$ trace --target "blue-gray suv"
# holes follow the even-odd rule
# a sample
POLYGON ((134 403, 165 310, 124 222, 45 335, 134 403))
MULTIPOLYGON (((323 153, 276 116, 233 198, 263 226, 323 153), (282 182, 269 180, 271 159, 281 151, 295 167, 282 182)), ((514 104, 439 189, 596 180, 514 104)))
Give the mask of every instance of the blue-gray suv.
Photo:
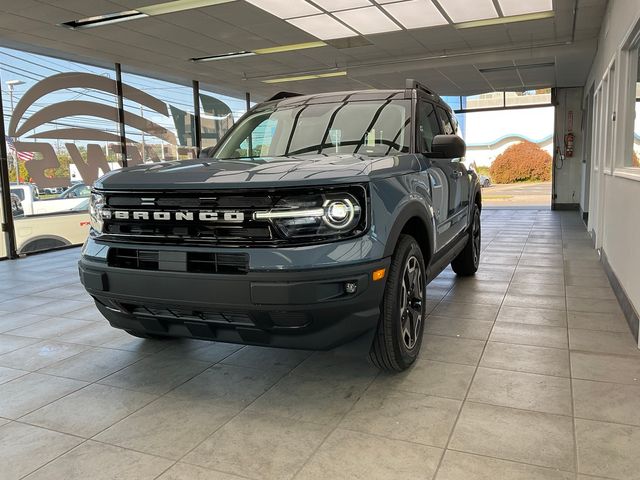
POLYGON ((381 369, 401 372, 412 364, 420 351, 426 317, 426 285, 450 264, 457 275, 474 275, 479 265, 481 192, 477 175, 464 166, 465 144, 458 134, 458 124, 450 108, 429 89, 410 79, 404 89, 353 91, 310 95, 280 94, 248 111, 213 149, 205 151, 199 159, 140 165, 108 173, 95 183, 90 202, 92 228, 79 264, 81 280, 102 314, 115 327, 144 338, 185 337, 255 345, 325 350, 369 332, 373 334, 369 358, 381 369))

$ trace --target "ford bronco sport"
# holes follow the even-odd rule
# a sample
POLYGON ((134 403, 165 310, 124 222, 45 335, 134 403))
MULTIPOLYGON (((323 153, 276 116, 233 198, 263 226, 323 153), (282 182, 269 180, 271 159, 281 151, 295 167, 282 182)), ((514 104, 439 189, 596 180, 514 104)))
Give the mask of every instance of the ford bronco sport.
POLYGON ((81 280, 110 324, 139 337, 185 337, 256 345, 325 350, 371 331, 370 359, 381 369, 401 372, 413 363, 421 347, 426 313, 426 285, 450 264, 458 275, 473 275, 479 266, 481 193, 477 175, 462 164, 466 149, 451 109, 429 89, 409 79, 405 89, 356 91, 309 95, 281 94, 249 110, 205 158, 141 165, 106 174, 94 184, 90 208, 92 227, 79 264, 81 280))

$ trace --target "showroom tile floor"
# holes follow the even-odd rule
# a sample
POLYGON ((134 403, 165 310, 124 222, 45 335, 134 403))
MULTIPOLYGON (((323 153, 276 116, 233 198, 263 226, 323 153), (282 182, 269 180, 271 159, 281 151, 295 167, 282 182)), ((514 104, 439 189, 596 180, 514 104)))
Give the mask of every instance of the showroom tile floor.
POLYGON ((173 480, 292 479, 418 479, 459 480, 625 479, 640 478, 640 355, 582 223, 576 214, 531 210, 485 210, 482 265, 475 278, 457 279, 449 269, 428 286, 429 316, 420 359, 410 371, 398 375, 380 374, 365 361, 365 341, 318 353, 237 346, 196 341, 144 341, 108 327, 79 284, 75 265, 79 249, 33 256, 16 262, 0 262, 0 462, 2 479, 152 479, 173 480))

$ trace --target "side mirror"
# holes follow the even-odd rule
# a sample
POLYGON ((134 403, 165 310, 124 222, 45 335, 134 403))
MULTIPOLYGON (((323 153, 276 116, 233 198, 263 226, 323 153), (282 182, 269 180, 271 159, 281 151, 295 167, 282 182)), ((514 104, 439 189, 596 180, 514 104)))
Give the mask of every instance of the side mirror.
POLYGON ((466 152, 466 145, 463 139, 456 135, 436 135, 433 140, 432 145, 432 152, 440 158, 457 158, 464 157, 466 152))

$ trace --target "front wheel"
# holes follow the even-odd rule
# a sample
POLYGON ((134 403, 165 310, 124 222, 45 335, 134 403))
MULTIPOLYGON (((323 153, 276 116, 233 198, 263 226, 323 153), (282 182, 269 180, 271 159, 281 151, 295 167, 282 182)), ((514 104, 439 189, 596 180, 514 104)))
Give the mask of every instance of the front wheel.
POLYGON ((481 230, 480 211, 477 205, 474 205, 471 225, 469 229, 469 235, 467 244, 457 257, 452 261, 451 265, 453 270, 457 275, 464 276, 470 276, 475 274, 479 267, 481 246, 481 230))
POLYGON ((407 369, 416 359, 421 346, 425 320, 426 272, 423 254, 415 238, 402 234, 392 258, 386 284, 378 327, 369 354, 371 361, 380 369, 392 372, 398 372, 407 369))

